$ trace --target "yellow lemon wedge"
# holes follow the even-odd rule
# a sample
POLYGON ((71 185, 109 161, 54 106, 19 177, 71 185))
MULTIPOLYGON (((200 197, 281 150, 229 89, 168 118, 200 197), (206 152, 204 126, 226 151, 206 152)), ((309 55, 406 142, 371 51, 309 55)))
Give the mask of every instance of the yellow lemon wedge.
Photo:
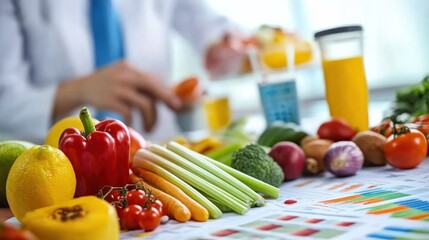
POLYGON ((6 197, 12 212, 20 222, 22 217, 28 212, 38 208, 57 204, 69 200, 73 198, 76 186, 76 179, 74 170, 69 160, 64 153, 60 150, 47 145, 40 146, 36 145, 24 152, 15 160, 9 172, 6 183, 6 197))
MULTIPOLYGON (((83 125, 79 117, 71 116, 72 117, 67 117, 60 120, 53 125, 50 129, 45 139, 45 143, 44 144, 54 147, 58 148, 59 140, 60 137, 63 131, 68 128, 76 128, 80 130, 84 129, 83 125)), ((94 119, 93 120, 94 124, 98 124, 99 122, 98 120, 94 119)))
POLYGON ((26 214, 22 220, 23 226, 32 232, 42 240, 77 240, 115 240, 119 239, 120 233, 120 229, 118 219, 115 208, 107 202, 94 196, 87 196, 78 198, 59 204, 47 207, 37 209, 26 214))

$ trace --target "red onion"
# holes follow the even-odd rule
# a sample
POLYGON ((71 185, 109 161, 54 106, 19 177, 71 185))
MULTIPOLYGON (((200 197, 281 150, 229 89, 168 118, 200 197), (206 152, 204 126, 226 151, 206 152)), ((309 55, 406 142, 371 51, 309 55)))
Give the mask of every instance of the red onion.
POLYGON ((286 141, 282 141, 274 145, 269 153, 269 154, 279 165, 282 169, 285 177, 284 180, 293 180, 300 177, 304 171, 305 163, 305 155, 302 149, 295 143, 286 141))
POLYGON ((350 141, 341 141, 332 144, 329 148, 324 158, 324 164, 327 170, 333 174, 338 177, 345 177, 353 175, 362 168, 364 157, 362 152, 356 144, 350 141))

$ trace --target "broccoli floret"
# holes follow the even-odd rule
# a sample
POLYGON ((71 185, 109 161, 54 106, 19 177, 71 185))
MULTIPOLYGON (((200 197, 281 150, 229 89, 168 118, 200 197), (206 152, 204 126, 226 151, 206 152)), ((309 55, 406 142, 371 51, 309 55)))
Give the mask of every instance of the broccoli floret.
POLYGON ((277 187, 283 182, 284 178, 284 173, 280 167, 271 157, 267 155, 263 148, 255 144, 250 144, 239 150, 233 153, 232 158, 231 167, 232 167, 246 174, 256 178, 273 186, 277 187))

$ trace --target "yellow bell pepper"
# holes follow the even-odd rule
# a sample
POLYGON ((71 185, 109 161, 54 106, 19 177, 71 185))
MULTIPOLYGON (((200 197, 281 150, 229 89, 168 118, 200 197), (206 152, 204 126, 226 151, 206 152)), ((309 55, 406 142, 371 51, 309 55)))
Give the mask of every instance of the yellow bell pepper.
POLYGON ((40 208, 26 214, 21 221, 24 227, 32 232, 42 240, 77 240, 115 240, 119 239, 120 233, 120 229, 118 219, 115 208, 105 201, 94 196, 86 196, 84 197, 76 198, 66 202, 48 207, 40 208))

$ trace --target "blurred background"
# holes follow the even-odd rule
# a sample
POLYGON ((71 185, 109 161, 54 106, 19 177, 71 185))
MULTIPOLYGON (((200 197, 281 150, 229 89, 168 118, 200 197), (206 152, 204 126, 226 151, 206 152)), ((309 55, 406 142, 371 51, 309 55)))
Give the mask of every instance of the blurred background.
MULTIPOLYGON (((370 92, 370 123, 378 122, 387 108, 390 101, 394 99, 396 89, 402 86, 420 82, 429 71, 429 28, 427 27, 429 11, 429 1, 423 0, 376 0, 351 0, 347 1, 335 0, 254 0, 250 1, 242 0, 209 0, 210 4, 216 9, 241 25, 249 35, 256 35, 262 24, 281 28, 283 31, 295 34, 301 40, 311 45, 312 56, 310 61, 296 68, 296 79, 298 95, 300 103, 301 117, 327 117, 329 113, 324 97, 324 82, 317 45, 314 41, 314 32, 343 25, 359 24, 363 26, 364 40, 364 60, 367 79, 370 92)), ((261 77, 248 73, 240 74, 215 81, 209 81, 191 47, 179 36, 175 35, 172 40, 174 48, 174 65, 173 78, 178 81, 189 75, 197 74, 204 80, 206 89, 212 94, 228 94, 234 118, 260 112, 261 108, 256 82, 261 82, 261 77)))

